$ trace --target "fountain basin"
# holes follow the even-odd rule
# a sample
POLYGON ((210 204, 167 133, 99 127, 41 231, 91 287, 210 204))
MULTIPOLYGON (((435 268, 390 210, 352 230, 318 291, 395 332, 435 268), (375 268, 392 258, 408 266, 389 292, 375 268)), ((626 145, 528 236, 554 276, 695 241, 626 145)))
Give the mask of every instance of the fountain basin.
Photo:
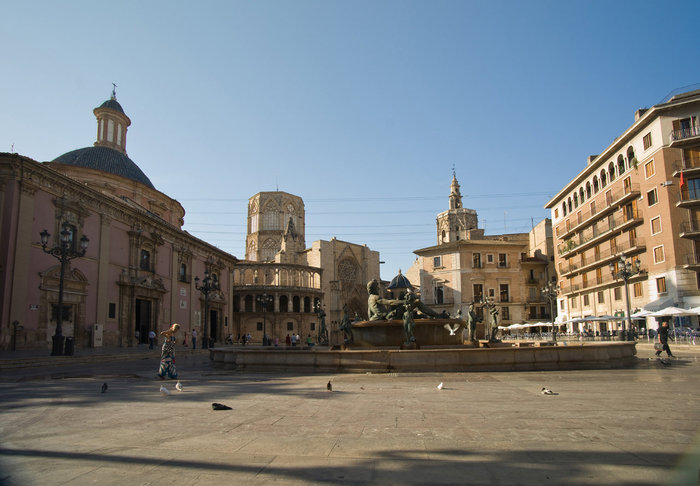
MULTIPOLYGON (((378 320, 374 321, 364 321, 354 322, 352 326, 353 338, 352 347, 359 346, 382 347, 400 347, 405 341, 404 324, 402 320, 378 320)), ((414 333, 416 346, 462 345, 463 341, 463 334, 465 322, 457 319, 415 319, 414 333), (459 328, 453 335, 445 328, 445 324, 449 324, 453 328, 459 324, 459 328)))

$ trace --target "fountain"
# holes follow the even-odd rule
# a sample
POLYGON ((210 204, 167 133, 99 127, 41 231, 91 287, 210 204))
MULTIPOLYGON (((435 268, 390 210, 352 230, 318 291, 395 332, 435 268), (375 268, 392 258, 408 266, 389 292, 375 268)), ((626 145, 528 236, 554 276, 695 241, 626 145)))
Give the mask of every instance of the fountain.
POLYGON ((472 304, 465 319, 451 317, 445 313, 439 314, 428 307, 412 292, 408 292, 403 299, 382 299, 378 293, 379 283, 374 279, 368 283, 368 320, 351 322, 346 307, 341 327, 344 338, 344 346, 301 348, 284 348, 226 347, 209 349, 213 367, 226 369, 281 370, 298 369, 323 372, 379 372, 402 371, 418 372, 455 371, 501 371, 612 368, 628 366, 634 363, 636 351, 635 342, 611 342, 591 344, 553 345, 538 347, 520 347, 498 341, 490 330, 497 329, 495 306, 484 305, 489 311, 491 321, 485 325, 478 322, 472 304))

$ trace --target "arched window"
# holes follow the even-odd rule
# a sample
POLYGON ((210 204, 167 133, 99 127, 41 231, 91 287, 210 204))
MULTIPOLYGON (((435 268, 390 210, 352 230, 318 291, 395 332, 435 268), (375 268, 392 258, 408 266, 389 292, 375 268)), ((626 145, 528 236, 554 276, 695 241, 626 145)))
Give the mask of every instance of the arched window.
POLYGON ((562 204, 562 210, 563 216, 566 216, 567 214, 567 205, 565 200, 562 204))
POLYGON ((586 198, 589 200, 592 194, 592 191, 590 182, 587 182, 586 185, 586 198))
POLYGON ((623 155, 619 155, 617 161, 617 167, 618 175, 624 174, 625 170, 625 163, 623 155))
POLYGON ((608 185, 608 174, 604 169, 600 171, 600 187, 601 189, 608 185))
POLYGON ((311 301, 310 297, 304 297, 304 312, 306 313, 310 313, 311 311, 311 301))
POLYGON ((632 168, 634 163, 635 163, 635 155, 634 150, 632 146, 629 146, 627 150, 627 158, 628 168, 632 168))
POLYGON ((294 296, 292 300, 292 312, 300 312, 300 297, 298 296, 294 296))
POLYGON ((280 230, 279 219, 279 213, 275 210, 270 210, 266 209, 263 213, 263 225, 262 230, 280 230))
POLYGON ((579 200, 582 205, 584 201, 585 199, 584 194, 584 190, 585 189, 581 188, 579 190, 579 200))
POLYGON ((185 263, 181 263, 179 270, 179 274, 178 278, 180 282, 187 282, 187 266, 185 263))
POLYGON ((572 201, 570 197, 568 199, 568 210, 569 214, 571 212, 573 208, 572 207, 572 201))
POLYGON ((608 167, 608 171, 609 181, 610 182, 612 183, 615 179, 615 167, 613 163, 614 162, 610 162, 608 167))
POLYGON ((577 208, 578 206, 578 195, 575 193, 574 192, 573 198, 574 208, 577 208))
POLYGON ((593 181, 593 190, 594 194, 598 193, 599 189, 599 181, 597 176, 594 176, 593 181))
POLYGON ((261 261, 267 261, 265 262, 273 261, 276 254, 278 250, 275 241, 272 239, 267 239, 263 244, 260 251, 261 261))
POLYGON ((279 304, 280 312, 288 312, 289 310, 289 300, 287 296, 283 295, 279 297, 279 304))

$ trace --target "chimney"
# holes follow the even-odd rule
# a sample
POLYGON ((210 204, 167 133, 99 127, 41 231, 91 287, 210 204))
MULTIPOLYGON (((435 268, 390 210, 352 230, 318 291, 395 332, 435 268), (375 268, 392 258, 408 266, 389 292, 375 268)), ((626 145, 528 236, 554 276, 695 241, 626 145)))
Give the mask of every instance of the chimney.
POLYGON ((639 120, 646 112, 649 109, 645 108, 639 108, 635 113, 635 122, 639 120))
POLYGON ((597 155, 589 155, 587 159, 587 165, 589 165, 599 156, 597 155))

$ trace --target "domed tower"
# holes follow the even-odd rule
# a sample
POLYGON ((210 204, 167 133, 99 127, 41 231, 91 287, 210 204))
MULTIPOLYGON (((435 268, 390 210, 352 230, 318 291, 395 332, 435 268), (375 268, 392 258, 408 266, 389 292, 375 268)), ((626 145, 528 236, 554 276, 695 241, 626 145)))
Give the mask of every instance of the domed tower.
POLYGON ((476 211, 471 209, 463 208, 460 187, 454 170, 450 187, 449 204, 449 209, 441 213, 437 216, 437 234, 438 244, 442 244, 472 238, 477 231, 478 221, 478 217, 476 211))
POLYGON ((131 204, 136 204, 168 222, 179 227, 184 224, 184 209, 179 202, 156 190, 151 181, 135 162, 126 155, 126 133, 131 121, 117 101, 114 89, 110 98, 92 111, 97 119, 97 139, 93 146, 70 151, 45 164, 53 169, 81 182, 94 189, 131 204))

